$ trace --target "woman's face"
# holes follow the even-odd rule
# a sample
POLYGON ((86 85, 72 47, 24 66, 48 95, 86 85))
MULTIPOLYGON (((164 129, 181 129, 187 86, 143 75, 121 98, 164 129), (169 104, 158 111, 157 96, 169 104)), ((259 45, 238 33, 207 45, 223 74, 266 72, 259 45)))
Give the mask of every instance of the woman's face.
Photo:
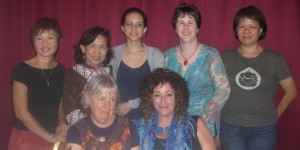
POLYGON ((197 40, 197 34, 199 30, 197 27, 197 24, 195 18, 193 16, 185 14, 186 15, 182 15, 177 18, 176 27, 175 31, 177 34, 179 38, 182 42, 193 42, 196 38, 197 40))
POLYGON ((89 98, 91 113, 93 123, 99 127, 106 127, 110 125, 114 119, 115 115, 114 115, 116 104, 117 99, 117 95, 115 91, 108 91, 108 90, 101 93, 98 93, 93 95, 89 98))
POLYGON ((102 63, 105 59, 107 55, 108 49, 107 43, 107 39, 102 35, 98 35, 94 41, 90 44, 86 46, 82 45, 80 45, 80 47, 82 51, 85 55, 86 59, 85 62, 89 65, 93 66, 96 68, 98 68, 102 63))
POLYGON ((257 21, 253 20, 254 19, 245 18, 240 20, 237 27, 236 28, 237 35, 239 40, 242 45, 250 45, 257 44, 259 37, 262 31, 262 29, 257 21))
POLYGON ((58 49, 60 41, 60 40, 55 32, 52 29, 48 30, 41 31, 34 37, 34 41, 33 43, 35 50, 37 54, 43 57, 53 57, 55 53, 58 49))
POLYGON ((154 107, 158 113, 159 116, 164 117, 172 117, 174 113, 175 103, 175 93, 170 84, 168 83, 164 83, 166 84, 160 84, 154 88, 154 90, 152 96, 152 102, 154 107))
POLYGON ((143 16, 137 13, 131 13, 126 16, 124 24, 121 27, 122 30, 126 36, 127 40, 134 41, 140 41, 142 37, 147 30, 147 27, 144 26, 144 21, 143 16))

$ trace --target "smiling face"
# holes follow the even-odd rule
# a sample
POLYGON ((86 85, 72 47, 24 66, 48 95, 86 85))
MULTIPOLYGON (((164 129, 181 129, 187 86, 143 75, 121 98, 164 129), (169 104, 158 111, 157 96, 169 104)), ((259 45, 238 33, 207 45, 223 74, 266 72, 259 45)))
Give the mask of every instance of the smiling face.
POLYGON ((152 96, 152 102, 154 107, 158 113, 159 116, 164 117, 172 117, 174 113, 175 103, 175 93, 170 84, 168 83, 164 83, 166 84, 160 84, 154 88, 154 90, 152 96))
POLYGON ((124 24, 121 27, 122 30, 125 35, 126 35, 127 39, 132 41, 141 40, 142 37, 147 30, 147 27, 144 26, 144 20, 142 16, 142 15, 132 12, 134 13, 131 13, 126 16, 124 24))
POLYGON ((80 45, 80 47, 82 51, 85 55, 86 59, 85 62, 89 65, 93 66, 96 68, 98 68, 102 63, 105 59, 108 51, 107 43, 107 39, 102 35, 98 35, 96 39, 90 44, 86 46, 82 45, 80 45))
POLYGON ((110 125, 113 121, 115 116, 114 114, 117 100, 117 95, 116 91, 108 90, 104 90, 103 92, 94 94, 89 98, 91 113, 91 115, 93 123, 99 127, 106 127, 110 125))
POLYGON ((193 16, 185 14, 186 15, 181 15, 181 16, 177 18, 176 27, 175 31, 177 34, 179 38, 182 42, 191 42, 197 39, 197 34, 199 30, 197 27, 197 24, 195 18, 193 16))
POLYGON ((33 42, 34 48, 37 54, 38 55, 44 57, 53 57, 55 53, 58 49, 60 41, 60 40, 55 32, 51 29, 47 30, 43 30, 45 31, 40 30, 36 36, 34 37, 33 42))
POLYGON ((252 19, 246 18, 240 20, 237 27, 236 28, 237 36, 239 40, 242 45, 252 45, 257 43, 260 35, 262 31, 262 27, 261 29, 260 26, 258 22, 252 19))

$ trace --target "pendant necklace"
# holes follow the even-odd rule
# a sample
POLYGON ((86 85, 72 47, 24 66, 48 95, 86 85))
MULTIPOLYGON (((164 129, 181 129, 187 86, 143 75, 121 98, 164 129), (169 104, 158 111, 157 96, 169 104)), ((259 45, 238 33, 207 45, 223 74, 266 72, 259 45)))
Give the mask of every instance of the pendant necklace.
POLYGON ((194 55, 198 48, 200 44, 199 42, 196 48, 190 57, 187 58, 183 55, 181 45, 180 48, 180 52, 182 56, 185 60, 184 61, 184 65, 187 65, 188 63, 188 59, 189 59, 194 55))
POLYGON ((52 75, 53 68, 50 64, 49 67, 50 69, 51 67, 51 71, 49 77, 48 75, 48 79, 46 76, 42 68, 39 66, 46 81, 47 86, 49 87, 50 85, 49 79, 50 79, 52 75))
POLYGON ((161 128, 163 127, 156 127, 155 130, 156 133, 162 133, 164 129, 165 130, 167 131, 171 128, 169 127, 161 128))

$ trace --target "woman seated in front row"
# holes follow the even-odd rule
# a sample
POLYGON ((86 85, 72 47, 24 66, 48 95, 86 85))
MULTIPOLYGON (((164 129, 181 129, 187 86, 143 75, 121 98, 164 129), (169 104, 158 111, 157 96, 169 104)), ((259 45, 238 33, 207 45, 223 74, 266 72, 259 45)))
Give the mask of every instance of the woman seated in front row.
POLYGON ((205 124, 200 118, 189 115, 187 111, 189 96, 188 88, 186 82, 181 76, 174 72, 166 69, 159 68, 144 78, 140 88, 140 100, 141 98, 140 108, 144 114, 144 118, 137 121, 137 126, 140 139, 140 145, 142 150, 170 150, 174 149, 183 150, 215 150, 216 148, 213 138, 205 124))
POLYGON ((90 109, 91 114, 86 117, 75 124, 71 126, 68 132, 66 142, 66 150, 85 150, 102 149, 109 150, 107 149, 134 150, 139 150, 139 143, 138 134, 134 125, 126 118, 121 116, 115 115, 116 104, 117 105, 119 101, 119 94, 117 86, 113 78, 108 75, 98 75, 91 78, 88 82, 83 92, 81 100, 82 106, 86 109, 90 109))

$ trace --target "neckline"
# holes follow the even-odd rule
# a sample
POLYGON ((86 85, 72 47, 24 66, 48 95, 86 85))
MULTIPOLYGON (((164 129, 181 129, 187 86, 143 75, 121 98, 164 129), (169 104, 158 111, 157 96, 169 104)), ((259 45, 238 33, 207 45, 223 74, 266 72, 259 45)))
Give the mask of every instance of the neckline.
POLYGON ((134 68, 126 64, 123 60, 122 58, 121 60, 121 64, 122 64, 128 68, 130 68, 132 70, 136 70, 142 68, 143 68, 143 66, 148 62, 147 58, 142 64, 142 65, 139 66, 135 68, 134 68))
POLYGON ((264 53, 265 52, 265 48, 264 47, 260 47, 263 49, 261 51, 257 56, 253 57, 246 57, 240 53, 239 47, 236 47, 236 53, 241 57, 244 59, 253 60, 260 58, 264 53))
MULTIPOLYGON (((22 63, 29 67, 37 70, 41 70, 41 68, 39 68, 36 66, 34 66, 30 64, 25 61, 23 62, 22 63)), ((58 63, 52 67, 53 69, 54 70, 58 65, 58 63)), ((50 68, 46 69, 42 69, 44 70, 48 70, 47 71, 52 69, 50 68)))
POLYGON ((184 66, 189 65, 188 60, 193 57, 196 52, 198 49, 200 45, 200 43, 198 43, 197 46, 193 52, 192 55, 186 58, 183 54, 182 50, 183 52, 183 50, 180 44, 179 46, 179 50, 181 55, 184 59, 184 64, 183 62, 184 66))
POLYGON ((177 55, 178 52, 180 47, 179 48, 179 44, 176 48, 175 46, 175 53, 173 53, 177 64, 181 65, 180 66, 181 75, 185 76, 183 75, 190 70, 188 69, 192 67, 193 67, 198 60, 200 56, 203 51, 203 49, 205 46, 205 44, 201 44, 199 53, 198 53, 196 58, 194 62, 193 62, 188 65, 187 66, 186 70, 183 70, 184 65, 180 63, 178 58, 177 55))
POLYGON ((89 69, 97 70, 98 69, 102 67, 102 64, 100 64, 98 68, 95 67, 86 63, 85 61, 84 63, 82 63, 83 66, 89 69))
POLYGON ((116 115, 115 114, 114 119, 111 123, 111 124, 106 127, 100 127, 96 125, 93 121, 91 117, 93 116, 90 115, 86 118, 88 118, 88 122, 89 120, 92 125, 92 128, 95 129, 101 129, 108 130, 108 129, 113 127, 118 119, 118 116, 116 115))

